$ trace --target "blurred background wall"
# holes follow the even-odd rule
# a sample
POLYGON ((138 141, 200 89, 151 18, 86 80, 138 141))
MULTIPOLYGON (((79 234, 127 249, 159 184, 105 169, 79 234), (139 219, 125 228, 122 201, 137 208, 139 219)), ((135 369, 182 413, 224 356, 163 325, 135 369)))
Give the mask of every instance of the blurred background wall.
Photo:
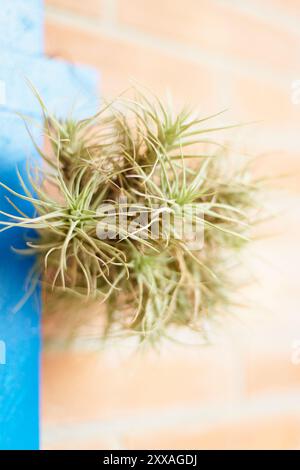
POLYGON ((135 354, 126 346, 115 346, 100 352, 92 352, 80 345, 72 352, 45 352, 43 357, 42 440, 44 448, 122 449, 151 448, 211 449, 300 448, 300 294, 299 277, 300 255, 299 239, 300 215, 299 194, 300 170, 300 0, 46 0, 46 51, 49 56, 60 57, 71 62, 95 66, 99 70, 101 95, 112 97, 127 88, 131 77, 161 95, 168 89, 173 95, 175 104, 192 103, 203 115, 227 108, 226 123, 257 121, 229 134, 246 151, 256 156, 256 172, 272 177, 279 174, 290 174, 283 179, 271 180, 270 208, 280 215, 269 223, 246 256, 249 267, 255 282, 243 292, 246 307, 240 313, 224 318, 223 326, 213 329, 211 345, 205 347, 165 345, 160 352, 152 351, 135 354))

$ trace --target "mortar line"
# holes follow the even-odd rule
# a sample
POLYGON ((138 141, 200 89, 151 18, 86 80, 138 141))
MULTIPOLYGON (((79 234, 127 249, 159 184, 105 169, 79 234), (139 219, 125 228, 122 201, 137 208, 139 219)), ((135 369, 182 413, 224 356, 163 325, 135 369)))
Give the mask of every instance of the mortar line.
POLYGON ((117 0, 102 0, 103 16, 103 24, 105 24, 108 26, 113 26, 117 24, 117 0))

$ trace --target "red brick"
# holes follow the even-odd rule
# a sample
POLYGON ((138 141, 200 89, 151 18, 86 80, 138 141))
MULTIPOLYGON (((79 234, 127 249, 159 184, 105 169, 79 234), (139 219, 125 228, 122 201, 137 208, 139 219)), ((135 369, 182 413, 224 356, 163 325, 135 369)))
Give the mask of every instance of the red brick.
POLYGON ((192 64, 188 61, 180 60, 158 51, 153 48, 132 44, 128 42, 110 38, 103 35, 56 23, 49 19, 46 23, 46 50, 49 55, 57 57, 62 57, 72 62, 88 64, 99 68, 102 77, 101 84, 101 89, 104 94, 114 95, 118 94, 128 87, 132 78, 142 85, 148 87, 156 93, 163 94, 168 90, 174 95, 176 102, 197 105, 204 113, 211 109, 220 109, 215 102, 215 95, 213 85, 213 72, 204 67, 192 64))
POLYGON ((248 360, 245 371, 246 385, 246 392, 251 396, 261 393, 272 392, 278 392, 292 390, 298 390, 300 386, 300 365, 296 365, 292 363, 292 344, 286 353, 286 357, 276 357, 275 352, 271 355, 267 356, 256 357, 256 359, 248 360))
POLYGON ((266 81, 250 78, 241 78, 232 76, 231 80, 233 91, 233 97, 234 101, 232 104, 234 111, 240 115, 243 119, 253 120, 257 121, 259 126, 268 126, 281 125, 281 127, 289 125, 298 125, 300 129, 300 106, 296 106, 292 102, 291 84, 287 81, 285 86, 280 87, 266 81))
POLYGON ((256 64, 262 67, 273 69, 282 74, 296 71, 300 64, 300 57, 299 53, 300 41, 299 37, 289 34, 285 31, 275 27, 256 17, 244 14, 230 4, 226 5, 210 0, 188 0, 184 2, 180 0, 171 0, 162 2, 158 0, 144 0, 142 9, 139 0, 120 0, 120 22, 142 31, 148 32, 155 35, 184 42, 197 47, 202 50, 228 58, 240 59, 245 63, 245 67, 250 67, 256 64))
POLYGON ((136 413, 140 410, 165 409, 172 406, 211 403, 225 402, 236 395, 236 376, 230 353, 226 348, 200 348, 195 350, 186 346, 185 351, 181 348, 165 355, 158 355, 152 351, 144 354, 140 351, 126 359, 120 359, 114 363, 108 353, 71 353, 43 354, 43 383, 42 388, 43 422, 59 423, 88 421, 111 417, 119 417, 129 412, 136 413))

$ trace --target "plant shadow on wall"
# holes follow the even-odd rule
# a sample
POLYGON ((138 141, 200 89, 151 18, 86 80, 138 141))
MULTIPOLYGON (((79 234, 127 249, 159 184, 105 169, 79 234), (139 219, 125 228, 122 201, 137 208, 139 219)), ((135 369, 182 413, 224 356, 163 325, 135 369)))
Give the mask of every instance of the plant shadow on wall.
MULTIPOLYGON (((28 166, 29 188, 19 173, 23 194, 1 184, 14 197, 12 214, 2 213, 2 230, 18 227, 32 229, 33 237, 27 240, 27 248, 21 253, 38 256, 35 269, 31 274, 30 283, 32 287, 42 278, 46 299, 45 314, 55 326, 63 317, 68 339, 76 336, 81 326, 93 318, 99 322, 97 335, 102 338, 133 335, 153 343, 162 337, 170 337, 170 326, 187 327, 204 334, 204 325, 210 317, 221 315, 232 302, 235 289, 232 273, 238 262, 238 253, 251 238, 251 228, 259 219, 258 196, 262 180, 252 180, 248 160, 232 157, 227 147, 211 139, 211 134, 233 126, 215 126, 210 124, 220 113, 206 117, 199 116, 187 109, 177 113, 154 96, 135 90, 133 98, 124 98, 122 94, 114 101, 103 105, 97 114, 85 119, 58 119, 48 111, 37 91, 32 89, 43 111, 45 124, 44 133, 49 142, 49 152, 36 147, 43 160, 41 167, 36 164, 28 166), (16 198, 30 202, 35 208, 35 216, 28 216, 17 207, 16 198)), ((57 335, 57 329, 50 329, 49 337, 57 335)), ((24 122, 31 137, 28 120, 24 122)))

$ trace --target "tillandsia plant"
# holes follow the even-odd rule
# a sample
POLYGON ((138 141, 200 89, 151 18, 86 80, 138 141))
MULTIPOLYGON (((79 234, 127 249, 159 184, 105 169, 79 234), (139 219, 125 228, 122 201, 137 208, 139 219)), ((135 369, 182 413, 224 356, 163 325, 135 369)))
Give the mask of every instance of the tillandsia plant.
POLYGON ((19 177, 24 193, 21 194, 2 184, 8 192, 31 203, 35 210, 34 216, 28 216, 21 211, 2 220, 3 231, 15 226, 30 229, 39 235, 27 240, 24 253, 37 255, 35 279, 42 277, 43 284, 52 291, 93 301, 105 321, 103 335, 130 332, 151 340, 168 335, 169 325, 186 326, 201 332, 203 321, 224 309, 230 303, 233 289, 230 278, 232 261, 237 259, 237 252, 249 241, 258 184, 250 179, 247 166, 232 165, 226 147, 209 139, 211 133, 227 128, 208 125, 217 115, 202 118, 185 109, 177 114, 155 97, 135 90, 133 99, 120 97, 115 101, 104 105, 95 115, 85 119, 58 119, 48 111, 39 94, 35 91, 44 115, 45 127, 44 132, 50 143, 50 150, 46 152, 36 146, 44 162, 41 168, 28 169, 30 187, 19 177))

